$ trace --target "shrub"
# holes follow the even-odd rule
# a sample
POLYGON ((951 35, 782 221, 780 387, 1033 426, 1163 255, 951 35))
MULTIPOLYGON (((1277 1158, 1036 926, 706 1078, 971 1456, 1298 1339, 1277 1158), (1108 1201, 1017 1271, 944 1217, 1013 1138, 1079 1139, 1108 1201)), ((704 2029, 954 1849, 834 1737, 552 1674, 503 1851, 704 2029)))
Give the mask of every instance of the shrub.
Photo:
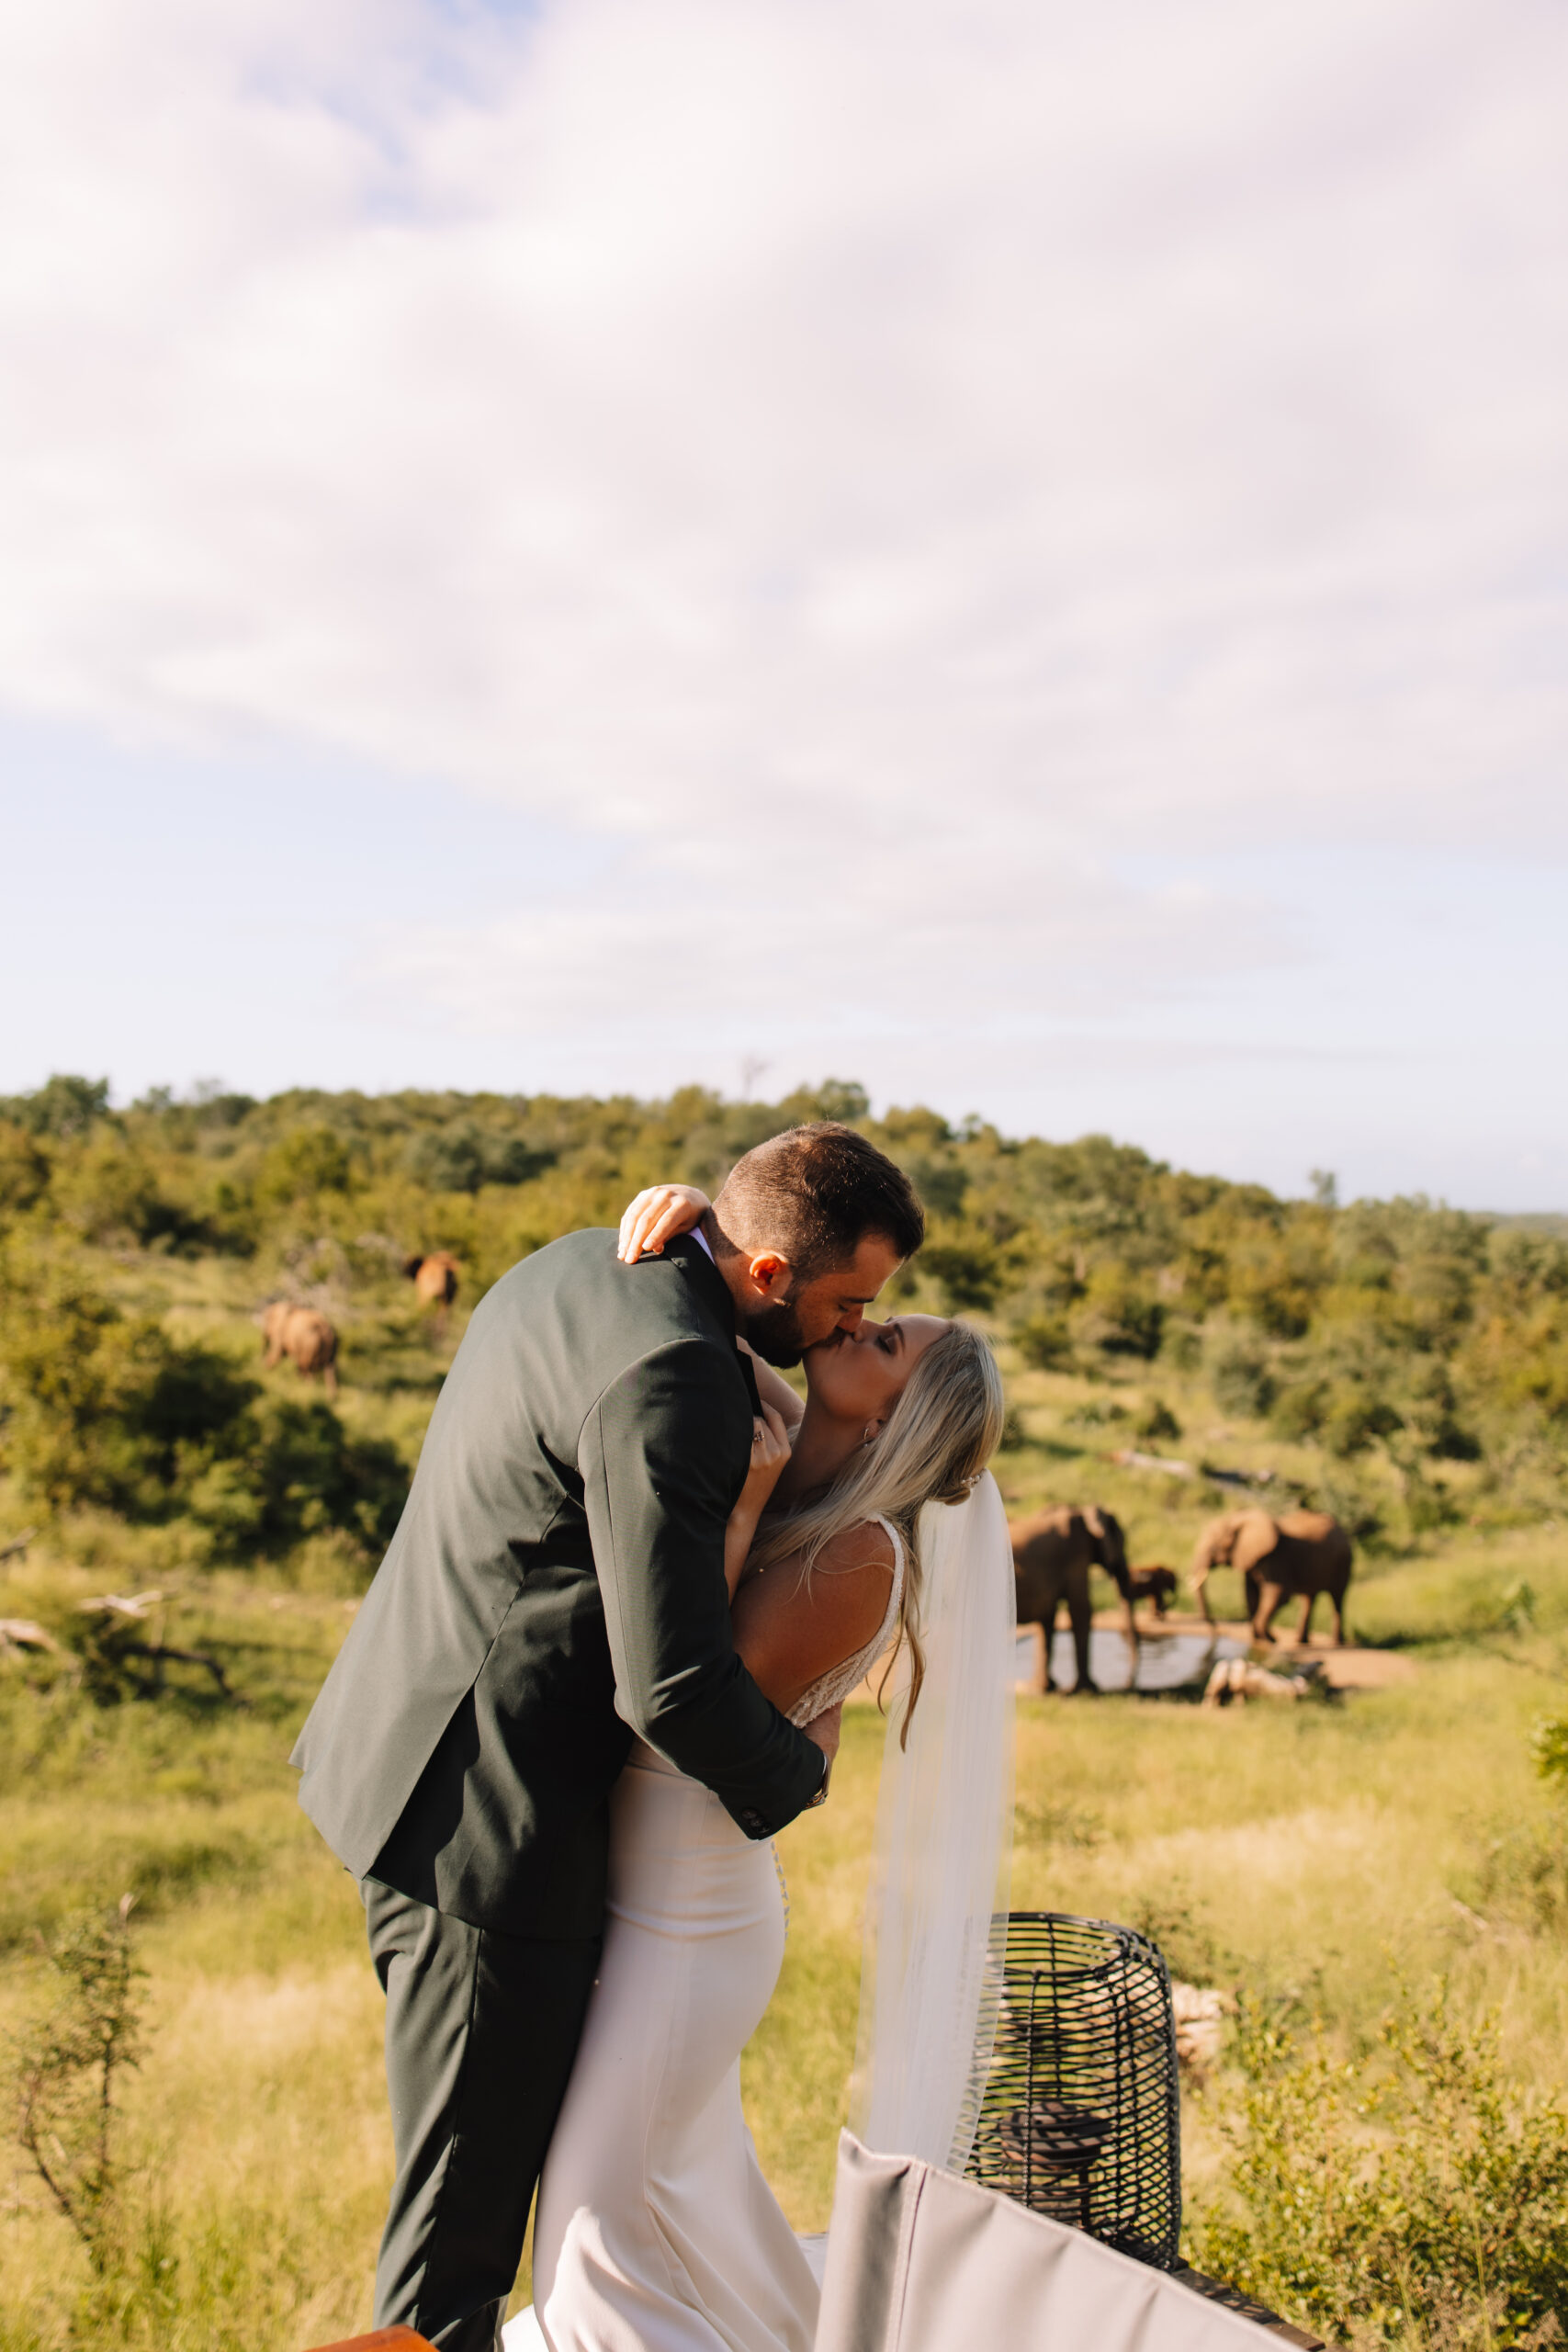
POLYGON ((62 1218, 91 1242, 143 1244, 165 1236, 172 1240, 180 1234, 184 1221, 178 1209, 161 1197, 156 1174, 150 1162, 112 1126, 97 1128, 81 1146, 67 1148, 55 1170, 52 1188, 55 1205, 62 1218))
POLYGON ((1004 1284, 1004 1271, 997 1244, 982 1230, 940 1219, 919 1254, 918 1268, 938 1281, 946 1312, 985 1311, 993 1306, 1004 1284))
POLYGON ((1022 1361, 1032 1369, 1047 1370, 1070 1360, 1072 1350, 1070 1338, 1065 1321, 1055 1317, 1037 1316, 1024 1319, 1014 1328, 1012 1337, 1022 1361))
POLYGON ((28 1129, 12 1119, 0 1118, 0 1219, 30 1209, 47 1192, 50 1177, 50 1161, 28 1129))
POLYGON ((95 2273, 108 2267, 119 2179, 115 2145, 117 2076, 139 2062, 138 1982, 145 1973, 132 1957, 128 1925, 132 1898, 127 1894, 113 1913, 86 1913, 69 1921, 43 1949, 54 1978, 53 1997, 43 2014, 18 2038, 17 2137, 56 2208, 79 2238, 95 2273))
POLYGON ((42 1088, 17 1097, 0 1099, 0 1115, 23 1126, 33 1135, 62 1138, 86 1133, 97 1122, 108 1116, 109 1082, 107 1079, 91 1082, 81 1076, 53 1074, 42 1088))
POLYGON ((1265 1355, 1239 1340, 1222 1349, 1213 1361, 1211 1382, 1221 1410, 1248 1418, 1260 1418, 1267 1414, 1275 1398, 1276 1384, 1265 1355))
POLYGON ((1296 1442, 1314 1436, 1321 1430, 1327 1405, 1328 1385, 1324 1379, 1310 1379, 1292 1381, 1280 1386, 1272 1401, 1269 1413, 1270 1423, 1277 1435, 1296 1442))
POLYGON ((536 1149, 520 1136, 502 1134, 469 1119, 418 1137, 408 1148, 404 1163, 414 1180, 431 1190, 475 1193, 487 1183, 515 1187, 528 1182, 554 1164, 558 1155, 552 1149, 536 1149))
POLYGON ((285 1136, 265 1154, 254 1187, 257 1200, 274 1208, 285 1208, 323 1193, 345 1193, 350 1188, 355 1169, 349 1148, 334 1129, 322 1125, 302 1126, 285 1136))
POLYGON ((1541 1716, 1534 1725, 1531 1736, 1531 1753, 1536 1770, 1542 1779, 1568 1783, 1568 1715, 1541 1716))
POLYGON ((158 1326, 146 1318, 128 1318, 68 1260, 51 1257, 33 1261, 30 1283, 11 1268, 0 1317, 0 1374, 9 1411, 6 1431, 7 1451, 28 1490, 55 1508, 88 1503, 129 1509, 155 1473, 146 1422, 166 1365, 168 1344, 158 1326))
POLYGON ((408 1484, 401 1462, 389 1442, 353 1437, 329 1405, 268 1394, 221 1354, 198 1343, 178 1343, 151 1319, 128 1317, 89 1282, 74 1261, 55 1257, 33 1262, 31 1282, 12 1281, 0 1320, 0 1375, 11 1411, 6 1432, 10 1456, 27 1489, 57 1510, 94 1504, 141 1521, 163 1522, 183 1514, 195 1521, 219 1553, 282 1549, 327 1528, 344 1529, 371 1549, 389 1540, 408 1484))
POLYGON ((1182 1426, 1168 1406, 1162 1399, 1155 1398, 1150 1401, 1134 1420, 1134 1433, 1139 1437, 1153 1442, 1177 1442, 1182 1437, 1182 1426))
POLYGON ((1519 2346, 1568 2305, 1568 2115, 1555 2096, 1539 2098, 1510 2084, 1499 2069, 1495 2022, 1462 2028, 1450 2018, 1442 1983, 1424 2006, 1404 1995, 1371 2053, 1346 2061, 1335 2059, 1320 2025, 1303 2047, 1253 2007, 1244 2007, 1237 2045, 1245 2079, 1232 2185, 1245 2212, 1202 2212, 1190 2230, 1194 2262, 1338 2340, 1406 2341, 1433 2330, 1453 2346, 1519 2346))
POLYGON ((1094 1270, 1089 1279, 1085 1300, 1073 1319, 1077 1338, 1111 1355, 1126 1355, 1148 1361, 1160 1351, 1167 1310, 1125 1268, 1110 1261, 1094 1270))

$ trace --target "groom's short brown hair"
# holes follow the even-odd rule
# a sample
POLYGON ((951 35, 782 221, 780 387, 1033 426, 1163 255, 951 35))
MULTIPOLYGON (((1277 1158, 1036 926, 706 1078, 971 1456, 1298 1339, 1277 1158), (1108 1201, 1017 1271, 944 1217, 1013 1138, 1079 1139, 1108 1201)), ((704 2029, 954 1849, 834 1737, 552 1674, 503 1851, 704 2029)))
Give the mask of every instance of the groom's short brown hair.
POLYGON ((856 1130, 836 1122, 823 1121, 792 1127, 751 1150, 736 1164, 715 1203, 721 1254, 773 1248, 788 1259, 797 1283, 812 1281, 829 1268, 849 1261, 868 1234, 885 1238, 901 1261, 912 1256, 924 1239, 925 1213, 911 1182, 899 1168, 856 1130))

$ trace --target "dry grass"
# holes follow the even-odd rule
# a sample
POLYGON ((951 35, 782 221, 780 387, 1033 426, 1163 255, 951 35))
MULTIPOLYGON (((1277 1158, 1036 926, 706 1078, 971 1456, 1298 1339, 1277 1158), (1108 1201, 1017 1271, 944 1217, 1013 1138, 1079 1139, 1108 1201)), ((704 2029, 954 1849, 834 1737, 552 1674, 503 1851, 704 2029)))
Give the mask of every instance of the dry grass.
MULTIPOLYGON (((190 1578, 181 1604, 254 1703, 236 1713, 195 1694, 93 1710, 63 1686, 35 1692, 15 1665, 0 1668, 0 1752, 11 1797, 0 1820, 0 1919, 11 1954, 0 1969, 0 2016, 14 2026, 37 1993, 30 1929, 77 1904, 138 1890, 141 1953, 151 1973, 149 2054, 126 2100, 144 2286, 112 2324, 81 2305, 85 2276, 65 2231, 28 2183, 17 2154, 0 2176, 0 2347, 29 2352, 92 2340, 189 2352, 289 2352, 364 2324, 389 2154, 379 2062, 380 2013, 355 1892, 298 1812, 286 1760, 295 1724, 347 1620, 333 1598, 231 1577, 190 1578)), ((1553 1637, 1539 1632, 1461 1641, 1500 1588, 1526 1577, 1542 1624, 1568 1615, 1568 1544, 1542 1532, 1459 1544, 1370 1582, 1363 1606, 1395 1618, 1419 1664, 1414 1683, 1329 1706, 1250 1707, 1214 1716, 1179 1702, 1030 1700, 1021 1707, 1014 1904, 1134 1919, 1154 1928, 1181 1974, 1304 1999, 1351 2042, 1368 2037, 1388 1999, 1392 1951, 1412 1974, 1448 1970, 1461 2005, 1501 2007, 1507 2064, 1534 2080, 1568 2072, 1568 1886, 1552 1878, 1562 1806, 1530 1774, 1527 1732, 1552 1691, 1553 1637)), ((780 1992, 743 2063, 746 2096, 762 2161, 798 2227, 824 2222, 853 2040, 861 1906, 882 1733, 877 1717, 852 1714, 829 1806, 799 1821, 780 1842, 792 1905, 780 1992)), ((78 1589, 84 1572, 35 1557, 0 1595, 0 1613, 26 1613, 78 1589)), ((1213 2179, 1223 2159, 1211 2099, 1190 2101, 1188 2148, 1193 2179, 1213 2179)))

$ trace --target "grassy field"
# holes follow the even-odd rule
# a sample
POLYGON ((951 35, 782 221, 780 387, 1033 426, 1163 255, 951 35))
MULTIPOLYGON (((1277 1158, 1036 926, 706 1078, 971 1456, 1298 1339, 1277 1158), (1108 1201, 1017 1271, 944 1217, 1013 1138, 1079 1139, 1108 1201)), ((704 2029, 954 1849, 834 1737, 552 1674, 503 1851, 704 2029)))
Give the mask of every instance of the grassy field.
MULTIPOLYGON (((349 1622, 348 1566, 328 1541, 267 1575, 185 1566, 159 1533, 83 1518, 0 1571, 0 1615, 62 1624, 85 1596, 158 1584, 168 1592, 165 1640, 220 1657, 243 1705, 226 1703, 200 1669, 176 1669, 161 1697, 102 1704, 72 1674, 15 1659, 0 1663, 0 2022, 14 2037, 37 2012, 49 1975, 37 1944, 78 1908, 135 1893, 136 1949, 145 1971, 146 2054, 126 2085, 118 2267, 95 2286, 82 2254, 15 2144, 0 2175, 0 2348, 11 2352, 92 2342, 184 2352, 294 2352, 364 2324, 389 2154, 379 2066, 380 1999, 366 1960, 357 1893, 298 1812, 287 1758, 296 1727, 349 1622)), ((1403 1971, 1416 1981, 1446 1972, 1461 2020, 1500 2010, 1504 2063, 1522 2085, 1568 2075, 1568 1883, 1562 1801, 1531 1771, 1529 1732, 1543 1710, 1562 1711, 1568 1538, 1551 1525, 1502 1532, 1450 1531, 1411 1557, 1363 1559, 1349 1609, 1359 1639, 1398 1644, 1418 1669, 1407 1686, 1325 1704, 1204 1712, 1182 1700, 1025 1701, 1020 1709, 1015 1903, 1134 1921, 1157 1936, 1178 1974, 1325 2018, 1336 2049, 1365 2046, 1403 1971)), ((799 2227, 825 2222, 854 2027, 862 1890, 881 1741, 880 1722, 865 1710, 851 1717, 831 1804, 780 1840, 793 1908, 784 1978, 744 2065, 748 2103, 763 2163, 799 2227)), ((1290 1461, 1258 1429, 1222 1425, 1196 1381, 1091 1383, 1014 1369, 1015 1442, 998 1465, 1010 1500, 1101 1499, 1123 1514, 1135 1559, 1183 1562, 1203 1505, 1186 1487, 1109 1464, 1118 1424, 1159 1393, 1214 1460, 1290 1461)), ((414 1442, 444 1356, 399 1307, 344 1340, 343 1413, 372 1433, 414 1442)), ((1223 2195, 1237 2090, 1232 2067, 1187 2097, 1187 2171, 1198 2202, 1223 2195)), ((174 1270, 175 1314, 215 1334, 243 1338, 242 1276, 210 1265, 174 1270)), ((24 1517, 0 1487, 0 1542, 24 1517)))

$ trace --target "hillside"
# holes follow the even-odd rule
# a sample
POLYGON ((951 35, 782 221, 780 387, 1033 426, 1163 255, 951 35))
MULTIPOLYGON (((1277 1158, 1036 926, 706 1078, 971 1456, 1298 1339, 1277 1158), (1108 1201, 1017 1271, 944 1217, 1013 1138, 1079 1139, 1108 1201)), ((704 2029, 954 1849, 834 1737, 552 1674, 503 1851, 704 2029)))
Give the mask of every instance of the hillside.
POLYGON ((614 1221, 632 1191, 664 1175, 716 1185, 737 1153, 797 1118, 852 1118, 909 1169, 931 1212, 931 1238, 897 1296, 980 1319, 1001 1342, 1018 1405, 1002 1473, 1018 1491, 1054 1485, 1052 1463, 1124 1449, 1191 1458, 1184 1505, 1235 1489, 1203 1472, 1271 1469, 1282 1489, 1337 1510, 1367 1545, 1399 1552, 1443 1526, 1506 1527, 1548 1517, 1562 1505, 1568 1446, 1568 1237, 1413 1200, 1335 1204, 1330 1179, 1309 1203, 1166 1166, 1131 1145, 1008 1138, 978 1121, 958 1129, 919 1107, 871 1121, 860 1089, 837 1083, 772 1104, 734 1104, 694 1088, 660 1102, 416 1093, 152 1096, 116 1114, 105 1083, 65 1077, 0 1104, 0 1395, 5 1409, 0 1523, 70 1520, 90 1548, 153 1548, 192 1565, 291 1558, 318 1575, 363 1576, 389 1532, 445 1364, 474 1302, 508 1265, 565 1230, 614 1221), (259 1378, 254 1312, 274 1296, 316 1305, 339 1330, 342 1395, 333 1403, 285 1368, 259 1378), (456 1314, 438 1328, 401 1276, 410 1257, 449 1250, 461 1271, 456 1314), (1050 1431, 1040 1419, 1055 1380, 1095 1390, 1050 1431))

